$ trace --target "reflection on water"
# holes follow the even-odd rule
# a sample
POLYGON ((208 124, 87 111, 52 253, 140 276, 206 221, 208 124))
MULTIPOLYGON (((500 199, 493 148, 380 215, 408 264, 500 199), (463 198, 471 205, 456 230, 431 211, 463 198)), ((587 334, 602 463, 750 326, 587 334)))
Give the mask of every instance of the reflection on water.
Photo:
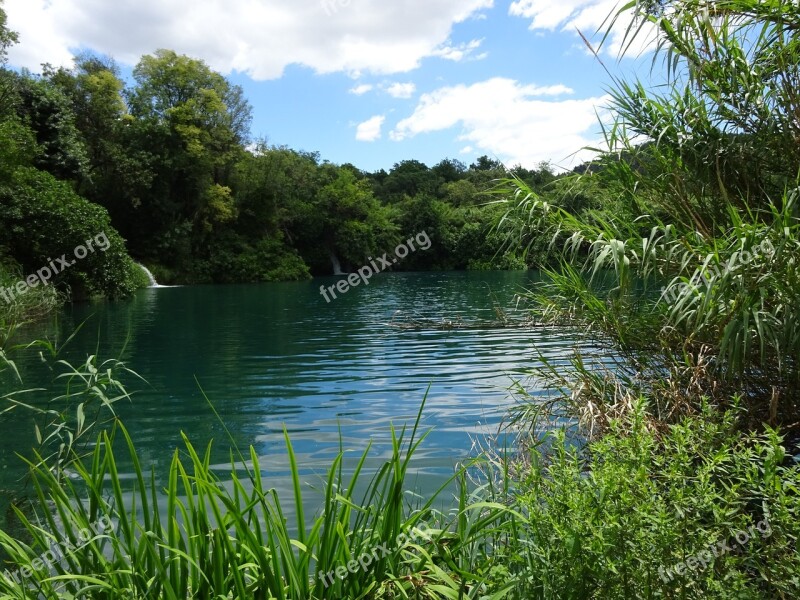
MULTIPOLYGON (((460 319, 466 323, 495 321, 497 307, 522 320, 524 313, 513 313, 515 293, 538 284, 536 273, 384 274, 327 304, 318 292, 320 284, 331 285, 337 278, 318 279, 310 282, 218 287, 186 287, 142 290, 131 301, 70 308, 59 321, 60 337, 65 338, 85 319, 86 324, 65 351, 65 358, 81 361, 97 348, 103 358, 119 356, 148 382, 147 386, 129 380, 130 387, 137 390, 133 402, 117 408, 138 446, 143 464, 155 466, 157 478, 163 481, 173 450, 180 445, 181 430, 199 447, 215 439, 214 463, 221 469, 229 469, 229 441, 223 428, 203 398, 201 386, 242 451, 253 444, 274 487, 284 488, 286 473, 283 427, 289 432, 305 479, 310 483, 323 476, 341 444, 356 455, 373 442, 372 466, 389 455, 390 424, 400 427, 412 423, 429 388, 422 428, 432 430, 413 463, 421 489, 437 488, 459 461, 471 455, 472 435, 495 432, 510 401, 505 389, 532 365, 539 353, 550 358, 562 358, 576 343, 572 333, 564 330, 495 327, 446 330, 428 325, 416 330, 389 326, 391 320, 414 319, 422 322, 460 319)), ((2 489, 17 471, 13 451, 30 444, 29 420, 0 421, 2 489)), ((33 355, 19 362, 28 386, 52 379, 33 355)))

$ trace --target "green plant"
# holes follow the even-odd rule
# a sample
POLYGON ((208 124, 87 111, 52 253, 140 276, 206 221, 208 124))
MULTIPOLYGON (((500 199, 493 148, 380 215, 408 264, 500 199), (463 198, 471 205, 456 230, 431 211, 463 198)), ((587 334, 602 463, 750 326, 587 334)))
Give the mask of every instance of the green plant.
MULTIPOLYGON (((404 486, 410 459, 424 438, 418 436, 419 417, 411 430, 392 431, 392 457, 371 477, 359 502, 355 497, 370 449, 366 449, 350 475, 346 476, 344 449, 334 461, 324 482, 323 507, 318 517, 305 520, 302 485, 289 436, 285 438, 292 478, 292 504, 297 526, 295 533, 277 491, 267 487, 254 448, 247 457, 232 455, 228 482, 219 478, 209 463, 209 450, 201 454, 184 436, 184 452, 175 451, 165 490, 157 487, 155 473, 144 472, 130 436, 121 424, 100 435, 89 458, 70 452, 70 465, 76 477, 65 479, 48 466, 51 458, 38 454, 29 462, 39 506, 35 518, 16 508, 16 514, 32 538, 26 544, 0 531, 0 545, 24 577, 0 579, 3 598, 26 598, 31 594, 58 597, 196 598, 227 597, 231 593, 240 598, 366 598, 376 594, 379 587, 387 594, 413 592, 416 582, 413 566, 420 563, 413 540, 396 541, 429 518, 436 493, 411 511, 404 486), (377 557, 368 567, 326 580, 323 575, 368 554, 377 557), (114 446, 119 436, 134 470, 133 481, 119 474, 114 446), (64 561, 35 562, 54 547, 63 550, 64 561), (375 547, 388 547, 388 552, 377 556, 375 547), (96 523, 107 524, 99 532, 96 523)), ((443 536, 442 529, 429 528, 428 536, 443 536)))
MULTIPOLYGON (((14 331, 24 323, 43 317, 62 305, 64 300, 64 294, 53 286, 40 286, 34 289, 30 289, 26 294, 17 295, 9 302, 4 298, 0 296, 0 348, 5 348, 14 331)), ((0 253, 0 289, 5 290, 14 288, 23 278, 22 269, 18 266, 9 266, 13 264, 10 260, 4 261, 0 253)))
POLYGON ((68 262, 76 261, 68 268, 61 267, 52 279, 52 283, 71 288, 74 297, 102 294, 112 297, 126 296, 136 289, 134 278, 138 269, 129 257, 123 241, 111 225, 107 212, 101 207, 91 203, 75 194, 67 183, 61 182, 48 174, 29 167, 16 168, 7 178, 0 178, 0 245, 6 248, 28 276, 35 273, 63 255, 68 262), (98 248, 78 261, 73 254, 74 250, 101 235, 108 241, 106 250, 98 248))
MULTIPOLYGON (((722 414, 707 406, 701 414, 666 427, 651 418, 644 402, 638 400, 631 411, 610 423, 608 434, 586 445, 556 430, 512 462, 521 478, 509 506, 481 503, 474 510, 494 511, 495 529, 482 529, 477 536, 491 535, 496 549, 503 548, 505 563, 517 597, 578 599, 653 598, 793 598, 800 589, 800 555, 797 550, 800 503, 800 467, 787 456, 777 431, 741 436, 737 422, 741 415, 733 411, 722 414)), ((495 476, 507 481, 510 465, 503 456, 495 463, 495 476)))
MULTIPOLYGON (((611 21, 613 26, 621 14, 635 13, 625 44, 634 40, 648 22, 660 33, 654 59, 664 58, 671 91, 666 94, 615 79, 612 104, 616 122, 605 130, 608 150, 579 181, 593 181, 618 197, 613 206, 622 208, 571 212, 569 187, 557 186, 558 197, 540 196, 517 177, 500 182, 495 192, 507 202, 508 210, 498 223, 510 246, 539 244, 544 238, 562 265, 548 273, 552 284, 533 295, 541 321, 555 323, 571 322, 587 326, 622 359, 618 368, 637 370, 638 387, 662 407, 663 375, 702 365, 705 381, 699 386, 721 404, 740 391, 755 422, 793 423, 800 413, 800 325, 797 251, 800 247, 796 142, 798 98, 789 82, 797 81, 798 46, 792 35, 800 16, 793 2, 759 3, 743 0, 709 3, 703 0, 682 0, 667 6, 629 2, 611 21)), ((691 400, 697 406, 701 393, 691 400)))
POLYGON ((17 388, 0 396, 0 414, 24 411, 31 417, 34 424, 33 436, 36 444, 32 449, 41 460, 37 466, 50 470, 56 482, 62 480, 75 461, 80 460, 94 440, 97 428, 106 425, 115 418, 114 404, 122 400, 130 400, 130 396, 118 378, 126 374, 137 376, 119 360, 110 359, 101 362, 96 355, 88 356, 83 364, 75 366, 64 360, 58 360, 60 352, 78 332, 79 328, 59 347, 47 340, 38 340, 31 343, 6 349, 0 355, 0 372, 10 371, 17 388), (24 384, 15 364, 11 358, 15 350, 37 348, 43 360, 52 361, 54 368, 62 371, 54 377, 56 382, 64 385, 64 392, 51 397, 46 404, 41 403, 41 395, 48 390, 41 388, 20 389, 24 384))

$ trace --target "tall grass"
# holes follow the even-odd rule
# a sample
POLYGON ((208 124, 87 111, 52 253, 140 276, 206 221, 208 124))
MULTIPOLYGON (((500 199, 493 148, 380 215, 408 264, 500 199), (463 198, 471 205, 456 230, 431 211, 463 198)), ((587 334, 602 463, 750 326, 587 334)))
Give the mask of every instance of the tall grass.
POLYGON ((50 459, 37 453, 29 463, 39 505, 35 516, 15 509, 32 540, 24 544, 0 531, 0 544, 18 570, 19 581, 0 580, 0 589, 7 598, 49 597, 125 598, 257 598, 366 598, 377 593, 422 598, 426 587, 460 589, 456 578, 440 576, 429 582, 432 566, 422 553, 420 543, 435 543, 446 531, 437 527, 437 514, 432 508, 438 493, 416 503, 405 486, 410 460, 425 436, 419 434, 419 417, 410 429, 392 430, 392 456, 373 474, 363 472, 369 447, 348 477, 343 469, 344 451, 334 459, 325 480, 321 512, 309 520, 304 513, 304 486, 289 437, 285 436, 292 483, 291 512, 274 488, 270 488, 253 447, 246 458, 232 453, 228 479, 221 479, 210 465, 210 446, 201 452, 184 436, 182 450, 174 452, 165 489, 158 488, 155 473, 142 467, 130 435, 121 423, 102 433, 88 458, 72 453, 70 478, 49 467, 50 459), (45 566, 37 558, 52 548, 66 549, 64 559, 45 566), (133 467, 132 477, 118 470, 119 441, 133 467), (99 523, 114 523, 86 540, 80 534, 99 523), (363 495, 355 497, 363 479, 368 479, 363 495), (424 525, 425 536, 420 540, 414 529, 424 525), (368 565, 351 568, 360 559, 368 565))
POLYGON ((441 513, 433 508, 439 492, 421 500, 405 488, 411 460, 425 437, 418 432, 420 414, 412 427, 392 432, 392 455, 374 474, 364 471, 369 448, 346 477, 343 451, 333 460, 326 476, 320 511, 309 519, 304 510, 305 489, 288 434, 285 441, 292 482, 291 498, 282 497, 269 484, 252 447, 246 457, 232 451, 230 470, 221 477, 210 462, 210 446, 201 452, 184 435, 182 449, 175 449, 164 486, 158 485, 156 471, 143 468, 130 435, 120 422, 100 434, 89 456, 73 456, 70 477, 64 477, 36 452, 29 462, 37 501, 33 512, 15 509, 29 536, 25 539, 0 530, 0 547, 8 556, 0 582, 0 598, 274 598, 278 599, 373 598, 696 598, 763 597, 790 598, 800 587, 797 542, 800 531, 800 467, 790 465, 777 432, 742 439, 736 432, 736 413, 720 416, 712 412, 664 429, 655 425, 640 401, 631 412, 608 423, 613 434, 580 449, 558 434, 521 456, 486 457, 459 470, 454 509, 441 513), (736 548, 711 558, 703 552, 724 541, 736 548), (754 535, 753 525, 769 522, 769 535, 754 535), (120 472, 118 458, 123 453, 133 472, 120 472), (745 544, 732 542, 741 531, 751 531, 745 544), (704 556, 703 569, 689 559, 704 556))
MULTIPOLYGON (((8 299, 0 297, 0 352, 5 352, 12 342, 13 334, 24 324, 43 317, 62 305, 65 296, 52 286, 42 286, 37 288, 30 289, 24 294, 20 295, 15 293, 13 298, 7 293, 8 299)), ((9 266, 11 261, 6 260, 0 248, 0 288, 6 289, 10 288, 14 289, 18 282, 23 279, 22 270, 17 266, 9 266)))
MULTIPOLYGON (((552 284, 534 295, 542 321, 583 323, 613 347, 637 373, 632 397, 659 394, 666 374, 684 372, 689 383, 724 406, 739 392, 749 407, 753 422, 794 424, 800 417, 800 269, 800 182, 798 175, 797 117, 800 104, 796 90, 800 52, 796 37, 800 16, 795 2, 681 0, 673 3, 629 3, 610 19, 611 27, 633 12, 623 48, 650 28, 657 32, 654 64, 664 65, 668 78, 667 92, 620 80, 613 81, 612 106, 616 121, 606 129, 607 150, 588 173, 572 179, 595 179, 596 208, 578 213, 566 209, 560 196, 539 197, 517 178, 499 183, 496 193, 509 208, 499 225, 511 245, 536 245, 544 238, 563 263, 549 273, 552 284)), ((675 404, 665 407, 665 414, 682 414, 675 404)), ((700 395, 684 406, 697 409, 700 395)), ((578 386, 589 383, 584 372, 578 386)))

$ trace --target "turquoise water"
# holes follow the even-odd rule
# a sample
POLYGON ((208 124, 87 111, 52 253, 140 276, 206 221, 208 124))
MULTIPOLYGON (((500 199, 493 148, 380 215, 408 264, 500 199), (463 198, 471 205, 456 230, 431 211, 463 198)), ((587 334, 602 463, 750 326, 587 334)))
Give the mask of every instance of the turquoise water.
MULTIPOLYGON (((83 327, 64 349, 62 357, 79 363, 96 351, 101 358, 120 358, 148 382, 125 378, 134 400, 115 406, 138 446, 141 460, 163 481, 174 449, 181 446, 181 431, 200 447, 214 439, 213 463, 222 471, 229 469, 229 441, 223 427, 202 396, 205 392, 238 446, 244 451, 253 445, 273 486, 284 490, 287 484, 283 427, 289 431, 305 482, 318 483, 342 444, 354 457, 373 442, 372 468, 388 456, 391 424, 400 427, 412 423, 427 392, 422 429, 431 431, 413 462, 416 484, 423 493, 439 486, 459 462, 473 455, 474 439, 496 432, 511 401, 507 388, 525 375, 540 354, 557 360, 570 352, 577 341, 569 330, 499 327, 498 315, 522 320, 526 312, 516 309, 516 294, 539 284, 536 272, 384 274, 326 304, 319 285, 333 285, 334 277, 298 283, 145 289, 126 302, 73 306, 64 311, 51 335, 64 340, 83 322, 83 327), (449 321, 472 327, 446 328, 449 321)), ((34 423, 20 411, 0 421, 0 489, 12 489, 21 472, 13 452, 32 445, 34 423)), ((18 365, 28 387, 53 384, 54 372, 46 370, 34 352, 19 356, 18 365)))

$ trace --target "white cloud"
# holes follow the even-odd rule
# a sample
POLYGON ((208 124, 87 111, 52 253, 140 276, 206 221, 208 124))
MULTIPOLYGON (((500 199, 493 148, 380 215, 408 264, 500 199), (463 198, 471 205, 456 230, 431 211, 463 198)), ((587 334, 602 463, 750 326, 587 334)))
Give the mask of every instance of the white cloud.
MULTIPOLYGON (((534 31, 549 30, 580 31, 594 43, 599 42, 600 36, 596 35, 599 31, 604 34, 613 20, 614 16, 622 5, 618 0, 560 0, 556 2, 549 0, 516 0, 509 6, 509 14, 531 20, 530 29, 534 31)), ((625 32, 632 22, 632 11, 626 11, 619 17, 605 46, 605 50, 608 54, 619 55, 623 48, 625 32)), ((647 23, 641 34, 627 51, 629 55, 634 56, 651 48, 655 37, 655 29, 647 23)))
POLYGON ((69 51, 69 44, 64 38, 59 28, 55 18, 41 19, 42 3, 34 0, 5 0, 3 7, 9 19, 9 28, 20 33, 20 39, 23 43, 12 46, 9 51, 10 61, 13 65, 24 66, 37 71, 41 63, 48 62, 55 65, 72 66, 72 52, 69 51))
POLYGON ((375 87, 370 84, 360 84, 349 90, 350 93, 356 95, 362 95, 367 93, 371 91, 375 87))
POLYGON ((382 127, 385 121, 386 117, 382 115, 377 115, 361 123, 357 127, 356 136, 356 140, 360 141, 371 142, 375 141, 381 138, 382 132, 382 127))
POLYGON ((401 3, 379 0, 221 0, 6 0, 4 5, 12 29, 20 33, 21 43, 11 49, 11 64, 37 69, 42 61, 58 65, 69 64, 70 50, 82 47, 109 54, 126 64, 135 64, 141 56, 160 48, 168 48, 200 58, 221 72, 244 71, 256 79, 278 79, 289 64, 304 65, 319 73, 356 72, 387 74, 407 72, 417 67, 424 58, 441 55, 443 45, 448 44, 453 26, 476 16, 484 9, 491 8, 494 0, 407 0, 401 3))
POLYGON ((597 116, 609 99, 605 96, 580 99, 560 99, 573 91, 564 85, 542 87, 522 84, 514 80, 503 78, 494 78, 469 86, 445 87, 422 96, 413 114, 399 122, 390 134, 391 139, 399 141, 421 134, 449 129, 459 125, 463 128, 457 139, 483 152, 500 157, 507 165, 520 164, 530 167, 549 159, 565 168, 591 156, 583 147, 597 142, 599 126, 597 116))
POLYGON ((386 92, 394 98, 403 99, 407 99, 412 97, 416 91, 416 86, 413 82, 403 83, 396 82, 390 85, 386 88, 386 92))
MULTIPOLYGON (((459 62, 469 57, 481 46, 483 39, 475 40, 454 46, 448 43, 444 44, 434 51, 433 55, 448 60, 459 62)), ((483 53, 474 57, 474 60, 481 60, 487 57, 488 53, 483 53)))

